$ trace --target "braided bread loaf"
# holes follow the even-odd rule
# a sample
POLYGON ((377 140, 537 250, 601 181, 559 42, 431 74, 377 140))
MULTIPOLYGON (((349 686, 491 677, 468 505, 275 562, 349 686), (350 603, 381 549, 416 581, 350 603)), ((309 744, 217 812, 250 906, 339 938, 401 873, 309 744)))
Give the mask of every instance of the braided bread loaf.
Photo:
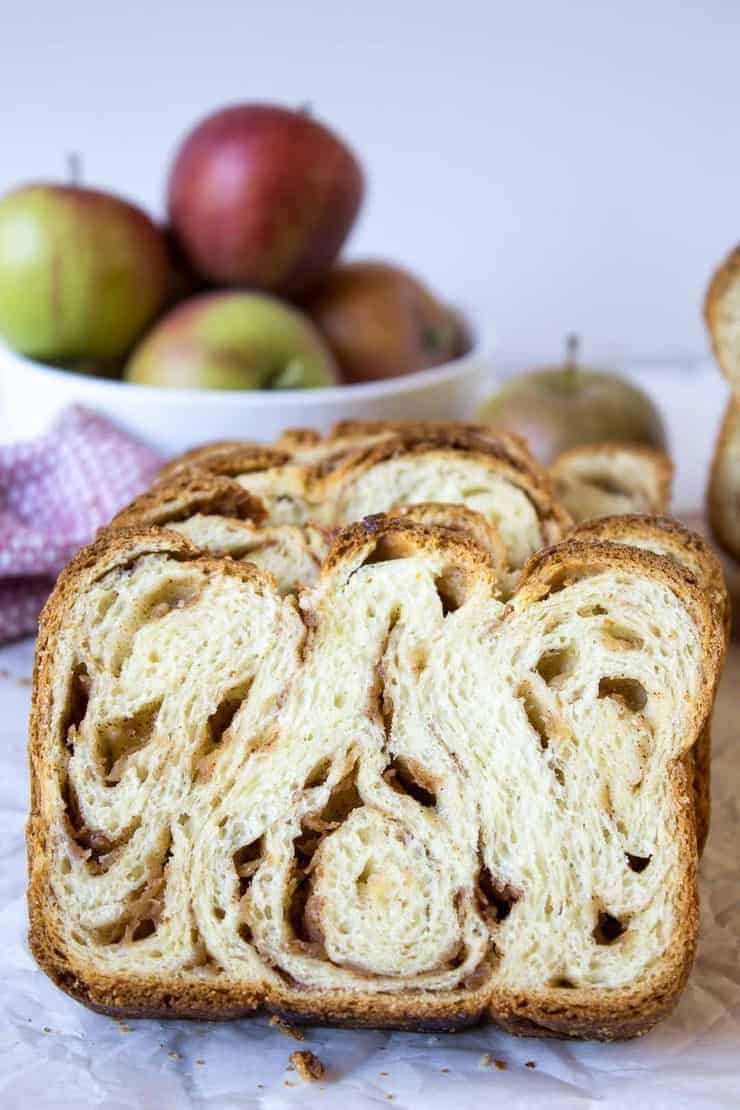
POLYGON ((485 1017, 512 1031, 606 1038, 641 1033, 673 1006, 691 966, 697 929, 696 808, 691 788, 692 748, 710 713, 724 642, 722 620, 692 575, 667 557, 599 540, 572 539, 531 559, 509 604, 498 601, 493 563, 473 543, 453 530, 376 516, 341 532, 314 587, 296 601, 251 563, 203 555, 184 537, 159 529, 110 532, 72 561, 42 615, 31 724, 32 807, 29 828, 31 946, 40 964, 60 986, 92 1007, 116 1014, 233 1017, 264 1007, 316 1020, 450 1029, 485 1017))

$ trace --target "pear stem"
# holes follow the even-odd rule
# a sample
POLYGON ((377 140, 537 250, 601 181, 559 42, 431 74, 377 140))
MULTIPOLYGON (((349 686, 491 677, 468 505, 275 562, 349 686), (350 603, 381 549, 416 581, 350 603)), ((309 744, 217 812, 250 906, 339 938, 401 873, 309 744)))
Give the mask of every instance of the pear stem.
POLYGON ((67 171, 69 183, 74 186, 79 186, 82 182, 82 161, 80 152, 72 151, 67 154, 67 171))

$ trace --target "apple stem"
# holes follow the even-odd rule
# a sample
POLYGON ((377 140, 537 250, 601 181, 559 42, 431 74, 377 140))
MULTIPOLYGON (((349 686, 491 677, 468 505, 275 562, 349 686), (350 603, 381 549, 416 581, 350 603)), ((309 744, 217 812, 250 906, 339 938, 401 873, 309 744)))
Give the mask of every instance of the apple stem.
POLYGON ((579 375, 579 369, 578 362, 580 346, 580 337, 575 333, 568 333, 566 337, 565 346, 565 355, 563 368, 565 383, 568 388, 575 389, 579 375))
POLYGON ((79 152, 74 151, 67 153, 67 171, 70 184, 74 186, 79 186, 82 181, 82 160, 79 152))

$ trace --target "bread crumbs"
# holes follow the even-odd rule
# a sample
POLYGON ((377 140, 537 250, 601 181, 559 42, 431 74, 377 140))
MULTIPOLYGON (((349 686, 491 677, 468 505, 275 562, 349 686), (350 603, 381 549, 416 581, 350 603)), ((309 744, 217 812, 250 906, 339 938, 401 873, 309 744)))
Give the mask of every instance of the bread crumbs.
POLYGON ((305 1041, 305 1036, 302 1031, 296 1028, 275 1014, 274 1016, 270 1018, 269 1025, 274 1028, 276 1028, 283 1034, 292 1038, 297 1041, 305 1041))
POLYGON ((525 1065, 526 1068, 532 1069, 536 1068, 536 1063, 533 1061, 527 1061, 525 1065))
POLYGON ((296 1071, 300 1078, 306 1081, 316 1081, 320 1079, 324 1076, 325 1069, 321 1060, 312 1052, 305 1050, 299 1051, 297 1050, 290 1055, 290 1063, 294 1065, 296 1071))

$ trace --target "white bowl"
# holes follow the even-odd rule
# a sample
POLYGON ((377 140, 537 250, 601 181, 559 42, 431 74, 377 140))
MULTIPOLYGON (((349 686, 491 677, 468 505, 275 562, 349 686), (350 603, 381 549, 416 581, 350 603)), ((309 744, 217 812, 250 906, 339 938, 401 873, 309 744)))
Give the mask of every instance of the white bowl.
POLYGON ((471 416, 492 373, 491 344, 478 344, 463 357, 436 368, 385 381, 307 390, 237 391, 155 388, 73 373, 31 361, 0 345, 0 442, 27 439, 43 433, 54 418, 67 405, 80 404, 100 412, 164 453, 178 452, 203 441, 238 438, 269 442, 288 427, 310 426, 325 432, 338 419, 463 419, 471 416))

